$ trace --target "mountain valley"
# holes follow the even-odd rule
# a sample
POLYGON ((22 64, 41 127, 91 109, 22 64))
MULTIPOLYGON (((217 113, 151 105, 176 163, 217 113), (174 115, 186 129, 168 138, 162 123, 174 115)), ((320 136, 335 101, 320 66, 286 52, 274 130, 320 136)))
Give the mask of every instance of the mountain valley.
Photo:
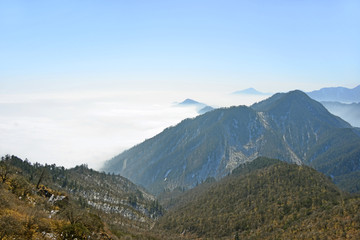
POLYGON ((360 102, 356 103, 350 103, 332 102, 322 101, 321 103, 327 108, 329 112, 340 117, 348 122, 353 126, 356 127, 360 127, 360 102))

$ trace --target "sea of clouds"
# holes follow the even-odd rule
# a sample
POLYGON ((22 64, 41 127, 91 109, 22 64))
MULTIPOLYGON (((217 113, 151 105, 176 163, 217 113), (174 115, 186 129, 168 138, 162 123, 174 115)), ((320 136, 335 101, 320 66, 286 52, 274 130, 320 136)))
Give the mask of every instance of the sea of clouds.
POLYGON ((141 142, 156 135, 166 128, 175 125, 185 118, 192 118, 198 115, 195 108, 189 107, 178 107, 176 102, 180 102, 187 98, 193 99, 215 107, 226 107, 236 105, 247 105, 265 98, 265 96, 236 96, 228 93, 204 92, 188 92, 124 91, 96 91, 72 92, 64 92, 21 94, 4 94, 0 95, 0 155, 11 154, 33 162, 52 164, 69 168, 83 163, 94 169, 100 169, 104 161, 141 142))

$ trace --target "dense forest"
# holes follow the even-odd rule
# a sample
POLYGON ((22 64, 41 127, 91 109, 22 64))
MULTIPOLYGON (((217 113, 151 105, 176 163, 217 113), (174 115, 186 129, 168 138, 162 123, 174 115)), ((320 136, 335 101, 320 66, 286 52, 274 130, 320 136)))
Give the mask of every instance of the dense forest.
POLYGON ((233 171, 233 174, 216 183, 201 185, 194 189, 185 193, 177 203, 157 224, 157 228, 181 235, 185 238, 222 239, 360 239, 360 198, 343 192, 334 185, 329 178, 309 167, 286 163, 264 158, 258 158, 254 162, 243 165, 233 171))

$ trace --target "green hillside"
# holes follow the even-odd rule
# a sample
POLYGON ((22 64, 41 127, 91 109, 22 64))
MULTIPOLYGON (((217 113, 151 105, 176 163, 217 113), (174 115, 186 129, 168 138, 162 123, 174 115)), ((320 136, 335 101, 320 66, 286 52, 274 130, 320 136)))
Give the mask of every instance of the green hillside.
POLYGON ((300 166, 262 158, 258 158, 249 165, 241 166, 231 175, 207 187, 205 191, 196 194, 196 187, 193 191, 184 194, 183 199, 193 199, 185 204, 181 201, 159 221, 157 228, 177 234, 182 237, 191 239, 198 237, 204 239, 360 239, 360 199, 349 196, 341 191, 324 175, 307 166, 300 166))

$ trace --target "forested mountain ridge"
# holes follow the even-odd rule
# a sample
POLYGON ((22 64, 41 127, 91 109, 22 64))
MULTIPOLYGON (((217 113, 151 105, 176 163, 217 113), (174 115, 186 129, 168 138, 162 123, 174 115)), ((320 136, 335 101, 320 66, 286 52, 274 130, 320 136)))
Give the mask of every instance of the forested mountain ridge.
MULTIPOLYGON (((15 167, 23 161, 13 156, 6 156, 1 159, 0 164, 0 175, 1 179, 0 186, 0 239, 86 239, 91 237, 91 239, 112 239, 111 234, 100 217, 96 214, 80 206, 78 202, 65 192, 54 189, 41 183, 44 174, 40 173, 37 180, 31 181, 28 175, 23 175, 22 168, 15 167), (18 164, 13 165, 14 159, 18 164)), ((28 163, 23 166, 30 170, 28 163)))
MULTIPOLYGON (((145 187, 154 193, 159 193, 167 189, 171 190, 180 187, 190 188, 210 177, 219 179, 227 175, 240 164, 253 160, 260 155, 300 164, 307 164, 333 177, 342 186, 348 186, 340 182, 347 178, 340 178, 347 174, 352 174, 360 170, 360 138, 356 129, 340 118, 329 113, 323 106, 300 91, 292 91, 287 93, 276 94, 268 99, 249 107, 243 106, 217 109, 192 119, 187 119, 175 126, 166 129, 161 133, 150 139, 120 154, 109 161, 104 166, 103 170, 119 173, 134 182, 145 187)), ((351 186, 352 191, 360 186, 351 186)))
POLYGON ((156 228, 177 234, 185 239, 193 239, 197 238, 206 239, 358 239, 360 235, 360 197, 351 196, 341 191, 324 175, 307 166, 290 164, 276 160, 261 158, 257 159, 234 170, 232 175, 226 177, 217 182, 201 185, 185 193, 177 199, 177 204, 157 223, 156 228))
MULTIPOLYGON (((59 240, 66 232, 73 235, 79 239, 89 239, 86 237, 91 235, 91 239, 107 239, 100 234, 106 234, 109 239, 116 239, 126 237, 136 237, 136 239, 150 239, 145 236, 153 225, 156 219, 162 215, 163 210, 154 197, 125 178, 118 175, 101 173, 93 170, 84 165, 69 169, 52 165, 31 164, 14 156, 4 156, 0 162, 1 191, 0 202, 12 198, 14 194, 22 200, 18 204, 31 213, 31 203, 44 215, 51 216, 55 219, 59 219, 59 226, 55 227, 48 223, 46 225, 45 233, 56 236, 59 240), (103 227, 94 230, 86 224, 93 224, 85 221, 89 214, 99 223, 103 227), (51 208, 47 206, 53 201, 62 203, 60 207, 51 208), (44 196, 42 200, 38 202, 31 200, 40 196, 44 196), (70 217, 64 216, 61 212, 65 212, 70 217), (46 207, 42 207, 45 203, 46 207)), ((0 212, 0 220, 8 217, 7 213, 13 209, 0 212)), ((19 226, 26 223, 26 215, 16 221, 19 226)), ((38 227, 34 225, 34 229, 32 231, 36 233, 38 227)))

